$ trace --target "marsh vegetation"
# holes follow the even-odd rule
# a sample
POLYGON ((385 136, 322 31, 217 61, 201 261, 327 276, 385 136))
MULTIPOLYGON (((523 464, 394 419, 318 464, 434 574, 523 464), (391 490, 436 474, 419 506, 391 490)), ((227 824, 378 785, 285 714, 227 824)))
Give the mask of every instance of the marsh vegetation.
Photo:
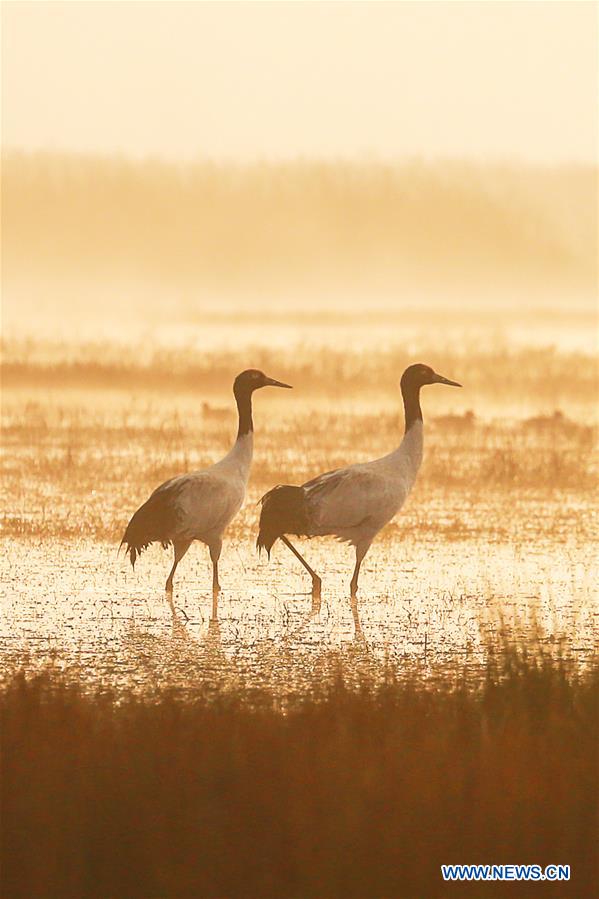
MULTIPOLYGON (((190 897, 441 897, 448 894, 439 874, 441 863, 523 860, 543 865, 557 862, 571 864, 572 881, 559 884, 559 896, 590 897, 596 884, 597 669, 581 672, 528 644, 526 649, 511 646, 498 656, 490 654, 477 686, 464 674, 426 684, 416 674, 397 682, 390 669, 354 684, 351 655, 335 655, 311 690, 282 709, 269 693, 257 690, 207 695, 199 686, 192 698, 154 688, 141 697, 94 688, 91 694, 51 672, 10 681, 0 693, 3 759, 4 895, 35 899, 123 896, 147 899, 190 897)), ((505 895, 505 884, 485 884, 485 895, 505 895)), ((534 895, 550 895, 536 882, 534 895)))
POLYGON ((178 169, 44 157, 7 159, 6 323, 3 353, 2 593, 0 627, 6 894, 41 899, 89 896, 190 897, 441 897, 440 862, 561 863, 572 865, 573 883, 560 886, 560 897, 592 895, 596 727, 596 524, 597 452, 595 310, 588 298, 594 271, 593 219, 586 201, 595 173, 579 169, 537 172, 417 165, 391 169, 314 166, 178 169), (299 483, 320 472, 380 455, 397 446, 402 428, 398 380, 404 366, 425 361, 465 386, 451 395, 426 389, 424 463, 410 500, 373 546, 363 567, 359 602, 348 600, 349 549, 330 541, 304 542, 304 553, 323 578, 322 602, 313 606, 303 572, 276 546, 270 563, 254 552, 259 496, 276 483, 299 483), (128 518, 152 488, 170 476, 211 463, 227 450, 235 434, 232 377, 251 365, 294 385, 294 392, 255 398, 256 445, 247 503, 228 531, 221 561, 222 595, 214 618, 207 555, 196 545, 181 564, 172 604, 161 591, 171 560, 156 546, 132 569, 116 551, 128 518))

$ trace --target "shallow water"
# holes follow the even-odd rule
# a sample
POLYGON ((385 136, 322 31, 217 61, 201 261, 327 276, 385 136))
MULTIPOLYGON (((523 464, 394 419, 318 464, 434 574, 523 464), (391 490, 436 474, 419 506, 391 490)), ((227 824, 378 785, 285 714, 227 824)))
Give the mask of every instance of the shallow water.
MULTIPOLYGON (((206 548, 196 543, 179 566, 172 606, 162 592, 172 555, 154 546, 139 559, 135 573, 116 549, 128 519, 153 488, 174 474, 206 466, 226 453, 235 432, 235 414, 228 386, 206 395, 194 382, 170 382, 168 365, 159 369, 166 388, 89 383, 82 377, 67 387, 25 379, 3 391, 3 464, 1 532, 0 639, 4 675, 19 667, 33 672, 50 663, 89 683, 148 690, 160 685, 187 689, 269 689, 282 696, 315 688, 342 665, 346 677, 410 671, 429 677, 480 673, 491 651, 502 651, 509 643, 570 657, 583 666, 595 653, 598 619, 595 586, 598 580, 593 548, 597 535, 594 395, 589 357, 582 355, 574 371, 585 376, 566 393, 561 370, 570 356, 551 353, 517 357, 527 368, 524 392, 509 357, 496 350, 479 360, 478 380, 484 395, 468 384, 476 375, 462 354, 447 356, 445 373, 466 383, 464 391, 430 389, 422 400, 425 416, 425 458, 416 486, 397 519, 378 536, 362 567, 360 599, 352 606, 347 595, 354 551, 329 539, 301 543, 305 555, 324 580, 321 607, 313 606, 307 578, 286 548, 277 544, 270 562, 254 552, 259 497, 276 483, 300 483, 324 470, 383 455, 402 439, 398 393, 375 396, 368 380, 355 379, 339 394, 334 377, 322 380, 328 354, 308 348, 297 359, 297 391, 261 391, 255 402, 256 446, 247 502, 226 537, 220 568, 222 591, 216 616, 212 608, 210 565, 206 548)), ((373 351, 380 331, 365 327, 371 351, 368 371, 377 372, 390 362, 373 351)), ((221 370, 224 363, 214 346, 205 371, 221 370)), ((239 323, 212 323, 242 341, 239 323)), ((336 319, 327 332, 332 348, 339 333, 336 319)), ((68 359, 72 345, 54 347, 60 358, 68 359)), ((297 341, 296 321, 275 325, 290 328, 297 341)))
POLYGON ((347 582, 351 574, 351 550, 331 541, 306 542, 306 553, 323 578, 323 594, 319 609, 308 594, 309 583, 284 547, 276 546, 271 562, 256 557, 247 542, 232 538, 224 548, 221 570, 222 590, 215 619, 210 588, 210 570, 206 548, 196 543, 180 565, 172 604, 162 590, 171 555, 155 547, 139 559, 135 573, 113 545, 86 540, 50 541, 13 540, 2 543, 2 618, 0 644, 7 670, 19 665, 31 671, 51 662, 84 680, 115 688, 130 687, 140 689, 169 686, 186 689, 263 688, 285 695, 313 687, 338 658, 353 654, 356 674, 385 660, 397 674, 418 665, 424 678, 447 667, 474 669, 483 664, 490 645, 512 640, 570 656, 583 663, 592 656, 597 623, 594 589, 598 577, 590 546, 528 546, 472 540, 458 541, 382 539, 374 545, 364 565, 360 599, 353 605, 347 597, 347 582))

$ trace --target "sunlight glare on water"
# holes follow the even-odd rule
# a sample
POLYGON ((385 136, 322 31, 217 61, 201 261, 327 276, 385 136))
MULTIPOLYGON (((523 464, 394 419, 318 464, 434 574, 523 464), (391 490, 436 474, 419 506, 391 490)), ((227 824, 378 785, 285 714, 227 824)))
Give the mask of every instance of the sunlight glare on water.
POLYGON ((77 672, 80 679, 117 687, 204 686, 207 690, 239 685, 268 688, 281 695, 307 688, 316 676, 324 653, 359 648, 366 659, 389 662, 400 677, 402 666, 418 663, 431 672, 449 663, 473 667, 482 664, 489 641, 506 633, 534 642, 539 640, 583 661, 593 651, 593 589, 597 573, 589 559, 590 547, 571 549, 538 548, 533 554, 524 554, 522 547, 468 541, 435 541, 434 546, 409 539, 398 542, 385 539, 373 548, 365 568, 361 596, 356 605, 349 602, 346 591, 351 559, 347 548, 310 542, 306 550, 314 567, 323 574, 324 586, 320 608, 313 607, 307 583, 282 547, 277 548, 270 563, 256 558, 248 545, 233 538, 223 554, 223 590, 218 605, 218 621, 213 621, 207 553, 199 544, 181 565, 172 605, 161 589, 171 559, 156 548, 143 557, 134 574, 112 546, 84 541, 32 544, 20 541, 4 547, 3 570, 14 573, 5 585, 0 643, 5 658, 35 668, 49 661, 77 672))
MULTIPOLYGON (((159 684, 183 689, 264 688, 282 696, 317 686, 343 658, 352 670, 391 668, 397 676, 416 665, 424 678, 444 669, 480 671, 490 650, 515 640, 584 661, 591 657, 596 630, 593 496, 597 481, 594 368, 580 348, 535 349, 536 327, 528 328, 526 350, 510 334, 506 350, 484 325, 478 345, 447 344, 446 313, 426 344, 414 318, 399 339, 386 317, 340 321, 338 316, 279 319, 268 325, 209 316, 200 333, 182 323, 167 327, 142 358, 116 344, 30 344, 8 343, 3 410, 2 614, 0 632, 5 673, 18 666, 36 670, 49 663, 70 671, 85 682, 149 690, 159 684), (365 561, 358 604, 348 601, 353 551, 328 539, 301 543, 307 557, 324 580, 321 608, 312 607, 308 581, 289 552, 277 543, 270 563, 254 551, 260 496, 276 483, 301 483, 320 472, 383 455, 398 444, 402 430, 398 375, 421 342, 423 357, 465 384, 462 391, 425 388, 425 458, 415 489, 397 519, 378 537, 365 561), (242 358, 295 385, 294 392, 261 391, 254 404, 255 452, 246 505, 224 538, 218 620, 213 620, 207 549, 196 543, 178 568, 172 608, 162 592, 172 555, 152 546, 132 570, 117 548, 128 519, 153 488, 175 474, 204 467, 219 459, 230 447, 237 426, 230 384, 242 358)), ((574 314, 568 330, 581 334, 580 320, 574 314)))

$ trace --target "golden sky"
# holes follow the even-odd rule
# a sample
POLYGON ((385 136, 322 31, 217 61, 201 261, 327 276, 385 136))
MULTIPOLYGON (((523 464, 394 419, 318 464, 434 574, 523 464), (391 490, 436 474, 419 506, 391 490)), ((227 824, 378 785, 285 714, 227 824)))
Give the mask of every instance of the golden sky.
POLYGON ((2 124, 4 147, 32 150, 38 148, 190 159, 198 156, 237 158, 314 156, 345 157, 447 156, 520 159, 547 162, 597 160, 597 4, 592 2, 449 2, 90 2, 12 2, 2 2, 2 124))

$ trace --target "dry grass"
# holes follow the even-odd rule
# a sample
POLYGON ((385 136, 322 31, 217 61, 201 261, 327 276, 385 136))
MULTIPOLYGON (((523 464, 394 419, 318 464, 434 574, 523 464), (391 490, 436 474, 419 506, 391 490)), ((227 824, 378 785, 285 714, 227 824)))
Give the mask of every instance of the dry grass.
MULTIPOLYGON (((347 686, 344 670, 281 713, 268 695, 204 697, 200 683, 193 699, 169 693, 140 698, 83 692, 49 674, 31 680, 15 677, 0 694, 2 716, 4 861, 3 894, 7 899, 104 898, 177 899, 181 897, 358 897, 439 897, 449 895, 440 878, 441 862, 570 863, 573 881, 559 886, 558 896, 587 897, 596 889, 597 670, 576 674, 565 663, 513 650, 489 659, 482 687, 474 688, 458 676, 456 686, 423 684, 421 678, 363 680, 357 689, 347 686)), ((500 885, 486 884, 484 895, 505 895, 500 885)), ((541 884, 534 884, 534 895, 545 895, 541 884)))
MULTIPOLYGON (((221 386, 231 380, 232 359, 222 353, 183 363, 175 353, 124 368, 98 350, 83 350, 80 362, 43 361, 39 345, 27 362, 12 344, 5 365, 2 533, 15 536, 72 537, 118 540, 128 517, 147 492, 172 475, 209 464, 227 451, 236 429, 233 399, 221 386)), ((590 410, 594 395, 594 368, 584 357, 544 352, 517 355, 513 368, 520 373, 520 383, 511 380, 510 369, 500 357, 482 353, 467 362, 468 392, 428 392, 424 400, 427 428, 425 460, 414 498, 403 513, 398 526, 414 531, 439 527, 449 536, 507 527, 532 527, 524 512, 514 520, 513 505, 545 503, 552 513, 533 517, 540 528, 561 540, 564 533, 584 534, 593 523, 576 509, 587 505, 597 482, 596 432, 593 423, 582 423, 556 409, 555 402, 575 394, 580 408, 590 410), (510 419, 482 417, 468 408, 485 409, 498 397, 503 404, 520 402, 525 409, 548 408, 553 411, 510 419), (444 402, 464 404, 454 414, 439 414, 444 402), (509 371, 502 385, 496 381, 498 371, 509 371)), ((397 444, 401 431, 396 361, 391 354, 343 356, 322 350, 309 366, 302 355, 291 358, 262 350, 255 363, 299 387, 285 403, 273 393, 256 398, 257 439, 248 504, 235 526, 248 531, 256 526, 253 502, 276 482, 301 483, 318 472, 384 454, 397 444), (372 412, 372 397, 377 396, 378 411, 372 412), (277 402, 274 415, 267 404, 277 402)), ((447 356, 438 368, 454 376, 465 368, 463 359, 447 356)))
MULTIPOLYGON (((2 376, 5 387, 99 389, 127 392, 150 391, 169 394, 192 393, 196 396, 219 393, 223 402, 230 406, 230 392, 222 393, 243 364, 284 375, 297 387, 301 397, 323 397, 333 400, 381 397, 398 402, 398 382, 402 369, 415 360, 401 343, 371 351, 331 345, 322 347, 250 345, 243 348, 227 350, 193 346, 168 348, 102 343, 80 345, 31 340, 11 340, 2 344, 2 376)), ((599 384, 596 361, 589 355, 550 348, 482 346, 481 339, 462 340, 459 346, 441 348, 438 341, 418 348, 418 356, 433 363, 437 370, 460 376, 466 386, 468 403, 488 410, 517 402, 533 408, 550 407, 551 411, 568 404, 593 406, 599 384)), ((402 328, 402 316, 387 316, 382 322, 389 330, 402 328)), ((441 331, 447 326, 446 316, 440 316, 436 328, 441 331)), ((237 326, 232 315, 228 322, 231 333, 237 326)), ((313 327, 318 332, 318 319, 313 327)))

